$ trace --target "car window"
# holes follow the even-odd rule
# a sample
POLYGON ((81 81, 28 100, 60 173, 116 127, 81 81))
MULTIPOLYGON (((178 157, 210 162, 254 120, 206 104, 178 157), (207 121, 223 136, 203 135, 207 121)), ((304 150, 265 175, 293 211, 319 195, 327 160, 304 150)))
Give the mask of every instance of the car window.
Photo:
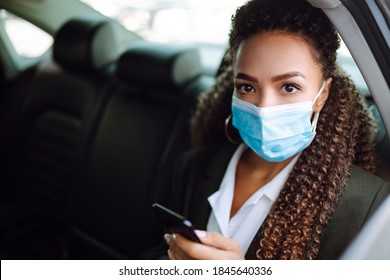
POLYGON ((231 16, 237 8, 247 0, 211 0, 134 0, 130 1, 126 0, 80 0, 103 14, 116 20, 129 30, 136 33, 146 40, 157 42, 163 42, 188 43, 195 44, 199 47, 204 67, 209 74, 213 75, 222 58, 228 37, 230 25, 231 16))
MULTIPOLYGON (((146 40, 161 42, 188 43, 195 44, 199 47, 203 63, 206 73, 214 76, 226 49, 232 14, 234 13, 238 6, 242 5, 246 0, 156 0, 80 0, 103 14, 116 20, 129 30, 136 33, 146 40)), ((344 70, 351 75, 360 92, 365 96, 369 95, 366 84, 356 64, 343 41, 338 56, 339 63, 344 70)))
POLYGON ((11 42, 17 54, 23 57, 29 58, 33 58, 38 57, 44 54, 53 44, 53 40, 52 36, 47 33, 36 26, 25 20, 3 9, 0 12, 0 19, 11 42))
POLYGON ((211 0, 135 0, 131 1, 125 0, 80 0, 107 16, 115 19, 125 27, 130 30, 137 33, 147 40, 165 42, 196 42, 214 44, 226 43, 231 16, 237 7, 244 3, 247 0, 211 0))
POLYGON ((341 40, 340 49, 339 47, 338 54, 338 58, 337 56, 338 63, 343 70, 350 75, 360 93, 364 96, 370 96, 369 90, 363 77, 357 65, 348 49, 343 40, 341 40))

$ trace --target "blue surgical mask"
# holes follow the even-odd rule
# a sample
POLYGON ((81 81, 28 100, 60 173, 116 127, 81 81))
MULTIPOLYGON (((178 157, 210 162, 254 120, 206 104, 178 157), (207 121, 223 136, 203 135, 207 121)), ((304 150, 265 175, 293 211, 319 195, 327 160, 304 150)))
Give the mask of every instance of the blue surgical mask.
POLYGON ((314 100, 305 102, 265 107, 258 107, 233 96, 232 103, 232 125, 237 128, 244 143, 263 159, 270 162, 281 162, 297 154, 310 145, 316 133, 316 125, 320 114, 316 112, 311 123, 312 106, 322 92, 325 85, 325 80, 314 100))

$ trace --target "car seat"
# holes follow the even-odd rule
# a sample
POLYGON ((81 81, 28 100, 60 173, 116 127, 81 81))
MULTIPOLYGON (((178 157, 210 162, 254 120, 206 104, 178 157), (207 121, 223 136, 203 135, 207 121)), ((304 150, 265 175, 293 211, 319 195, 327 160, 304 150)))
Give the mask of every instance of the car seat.
POLYGON ((1 212, 2 221, 1 230, 1 253, 9 258, 65 258, 64 242, 59 226, 65 201, 71 186, 77 178, 79 167, 89 135, 99 114, 101 105, 104 100, 104 89, 108 83, 107 68, 114 61, 115 45, 114 37, 108 21, 84 19, 80 18, 69 21, 56 33, 53 49, 53 59, 41 63, 33 68, 27 78, 21 81, 24 85, 19 92, 14 92, 14 97, 20 101, 8 140, 5 146, 6 151, 1 159, 0 183, 3 193, 1 212))

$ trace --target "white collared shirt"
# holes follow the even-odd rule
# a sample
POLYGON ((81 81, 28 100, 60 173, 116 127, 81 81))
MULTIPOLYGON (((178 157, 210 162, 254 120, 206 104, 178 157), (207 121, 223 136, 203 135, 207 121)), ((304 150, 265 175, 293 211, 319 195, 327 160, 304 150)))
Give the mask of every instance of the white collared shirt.
POLYGON ((230 215, 234 192, 235 176, 238 162, 243 153, 247 148, 246 144, 241 144, 234 153, 227 168, 219 189, 219 190, 207 198, 212 209, 207 226, 207 230, 221 233, 224 236, 235 240, 239 245, 243 254, 245 254, 252 240, 271 209, 296 162, 299 157, 299 154, 282 170, 269 182, 256 191, 241 207, 234 216, 230 220, 230 215))

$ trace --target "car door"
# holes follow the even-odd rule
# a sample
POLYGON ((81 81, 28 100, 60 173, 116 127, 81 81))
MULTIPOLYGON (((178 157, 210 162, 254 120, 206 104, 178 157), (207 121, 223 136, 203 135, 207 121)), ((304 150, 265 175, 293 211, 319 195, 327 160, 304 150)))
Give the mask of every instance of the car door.
POLYGON ((372 98, 373 105, 372 109, 378 124, 378 132, 376 142, 376 148, 379 159, 378 164, 378 175, 386 180, 390 180, 390 144, 389 140, 390 122, 390 81, 390 33, 389 29, 390 23, 390 1, 386 0, 356 0, 352 1, 346 0, 333 0, 329 1, 319 0, 307 0, 313 5, 323 9, 335 26, 349 50, 365 80, 372 98))

